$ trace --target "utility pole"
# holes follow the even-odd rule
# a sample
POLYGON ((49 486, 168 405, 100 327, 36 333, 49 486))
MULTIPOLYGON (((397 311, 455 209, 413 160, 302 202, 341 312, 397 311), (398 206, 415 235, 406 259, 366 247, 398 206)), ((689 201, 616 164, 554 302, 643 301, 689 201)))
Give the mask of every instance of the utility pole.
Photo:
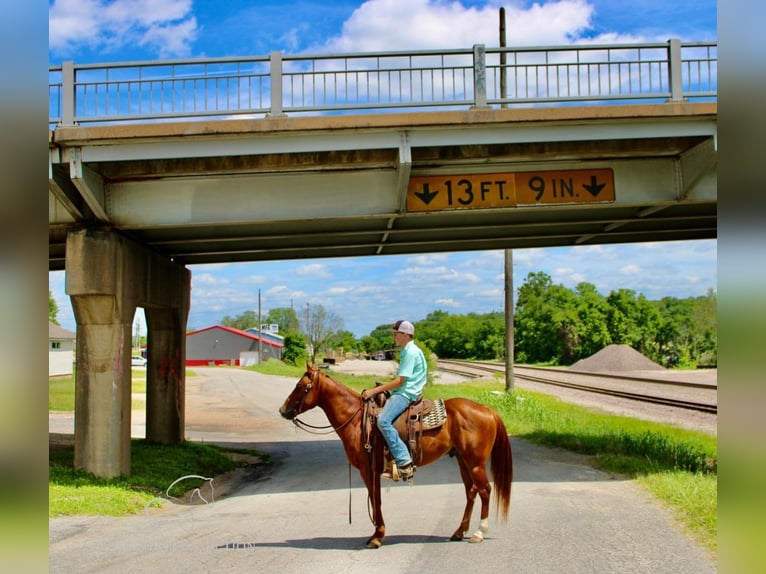
MULTIPOLYGON (((510 392, 514 387, 514 375, 513 371, 514 359, 514 319, 513 296, 513 264, 512 249, 506 249, 504 261, 505 281, 505 328, 506 332, 505 351, 505 391, 510 392)), ((507 108, 505 101, 507 96, 506 77, 506 51, 500 51, 500 82, 501 108, 507 108)), ((500 45, 501 49, 506 48, 506 35, 505 10, 502 6, 499 10, 499 25, 500 45)))
POLYGON ((505 322, 506 334, 505 357, 505 369, 506 377, 505 391, 512 391, 514 387, 514 375, 513 371, 514 359, 514 319, 513 296, 513 264, 512 249, 505 249, 505 322))
MULTIPOLYGON (((507 97, 507 85, 506 54, 504 50, 500 52, 500 94, 502 102, 501 103, 501 108, 506 108, 505 98, 507 97)), ((501 49, 506 47, 506 27, 505 8, 501 7, 499 10, 499 33, 500 47, 501 49)))
POLYGON ((263 336, 262 331, 261 305, 261 290, 259 287, 258 294, 258 332, 259 336, 258 341, 258 364, 262 364, 262 340, 263 336))

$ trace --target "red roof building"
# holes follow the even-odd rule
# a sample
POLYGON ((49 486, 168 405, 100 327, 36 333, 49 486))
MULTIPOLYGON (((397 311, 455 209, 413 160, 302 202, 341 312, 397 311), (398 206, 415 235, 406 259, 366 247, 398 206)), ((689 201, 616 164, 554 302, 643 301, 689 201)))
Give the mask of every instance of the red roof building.
POLYGON ((220 325, 216 325, 188 333, 186 333, 186 366, 209 366, 222 364, 229 365, 244 365, 258 362, 258 352, 262 352, 261 361, 272 359, 281 360, 283 344, 264 336, 262 340, 259 335, 220 325))

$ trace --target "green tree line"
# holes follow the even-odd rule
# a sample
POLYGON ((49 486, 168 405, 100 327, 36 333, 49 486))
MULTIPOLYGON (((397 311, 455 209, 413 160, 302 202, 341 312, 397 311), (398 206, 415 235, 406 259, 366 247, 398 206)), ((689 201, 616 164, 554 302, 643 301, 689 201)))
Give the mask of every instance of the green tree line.
MULTIPOLYGON (((717 297, 712 289, 704 296, 681 299, 668 296, 654 302, 630 289, 619 289, 603 296, 593 284, 584 282, 571 289, 553 283, 551 277, 541 271, 528 274, 517 292, 514 314, 514 360, 519 363, 568 365, 594 354, 610 344, 627 344, 657 363, 667 367, 717 366, 717 297)), ((264 323, 277 323, 285 339, 285 360, 296 364, 305 359, 315 360, 330 348, 361 353, 369 353, 395 348, 388 324, 377 326, 370 334, 358 339, 343 327, 342 319, 327 313, 319 304, 302 322, 292 308, 273 309, 265 315, 264 323), (305 329, 305 319, 313 321, 321 336, 314 336, 305 329), (307 344, 315 352, 310 356, 306 353, 307 344)), ((503 360, 505 352, 505 318, 502 312, 458 314, 437 310, 415 323, 418 343, 442 358, 503 360)), ((225 317, 223 324, 246 329, 256 323, 252 310, 236 318, 225 317)))
MULTIPOLYGON (((682 367, 717 366, 717 296, 711 288, 705 296, 683 298, 666 297, 652 301, 630 289, 619 289, 602 296, 593 284, 584 282, 571 289, 555 284, 545 272, 529 273, 518 290, 514 313, 514 360, 519 363, 568 365, 594 354, 609 344, 627 344, 664 367, 682 367)), ((389 324, 380 325, 359 339, 343 328, 343 319, 317 305, 299 315, 292 307, 271 309, 261 317, 263 324, 277 324, 285 341, 283 359, 293 365, 308 360, 314 362, 331 348, 363 354, 395 349, 389 324)), ((440 358, 503 360, 505 352, 505 318, 502 312, 458 314, 437 310, 415 323, 418 345, 440 358)), ((241 329, 257 326, 258 315, 250 310, 236 317, 225 316, 220 324, 241 329)), ((56 324, 58 308, 49 290, 49 319, 56 324)))

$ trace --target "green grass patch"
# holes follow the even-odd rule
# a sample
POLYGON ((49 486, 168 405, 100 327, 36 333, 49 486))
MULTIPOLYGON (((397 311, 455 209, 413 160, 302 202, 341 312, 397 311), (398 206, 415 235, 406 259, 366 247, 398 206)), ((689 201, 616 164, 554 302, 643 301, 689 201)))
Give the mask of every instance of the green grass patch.
POLYGON ((717 553, 717 539, 716 535, 718 523, 717 500, 717 476, 709 473, 693 473, 681 471, 667 471, 640 475, 637 480, 648 490, 655 495, 686 528, 699 540, 714 553, 717 553))
MULTIPOLYGON (((74 514, 123 516, 141 511, 152 498, 165 497, 167 488, 177 479, 187 475, 194 474, 212 478, 245 464, 231 458, 225 449, 212 445, 187 442, 176 445, 163 445, 135 439, 131 443, 131 475, 105 479, 80 470, 75 470, 73 464, 74 450, 72 445, 53 445, 49 452, 49 516, 58 516, 74 514)), ((181 482, 170 491, 169 496, 179 497, 189 490, 203 485, 205 481, 198 479, 189 479, 181 482)), ((259 454, 266 464, 268 459, 259 454)))

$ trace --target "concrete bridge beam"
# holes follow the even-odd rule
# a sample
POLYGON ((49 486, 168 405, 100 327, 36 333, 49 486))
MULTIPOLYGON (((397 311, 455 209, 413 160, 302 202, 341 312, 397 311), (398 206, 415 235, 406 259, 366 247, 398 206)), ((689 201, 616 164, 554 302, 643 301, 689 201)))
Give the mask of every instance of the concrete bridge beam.
POLYGON ((130 474, 131 386, 131 333, 133 316, 138 305, 148 309, 147 316, 150 342, 147 375, 147 439, 168 442, 183 441, 183 406, 185 347, 184 333, 189 307, 190 273, 187 269, 124 237, 109 231, 78 230, 68 233, 66 255, 66 290, 71 298, 77 324, 75 431, 75 467, 106 477, 130 474))

